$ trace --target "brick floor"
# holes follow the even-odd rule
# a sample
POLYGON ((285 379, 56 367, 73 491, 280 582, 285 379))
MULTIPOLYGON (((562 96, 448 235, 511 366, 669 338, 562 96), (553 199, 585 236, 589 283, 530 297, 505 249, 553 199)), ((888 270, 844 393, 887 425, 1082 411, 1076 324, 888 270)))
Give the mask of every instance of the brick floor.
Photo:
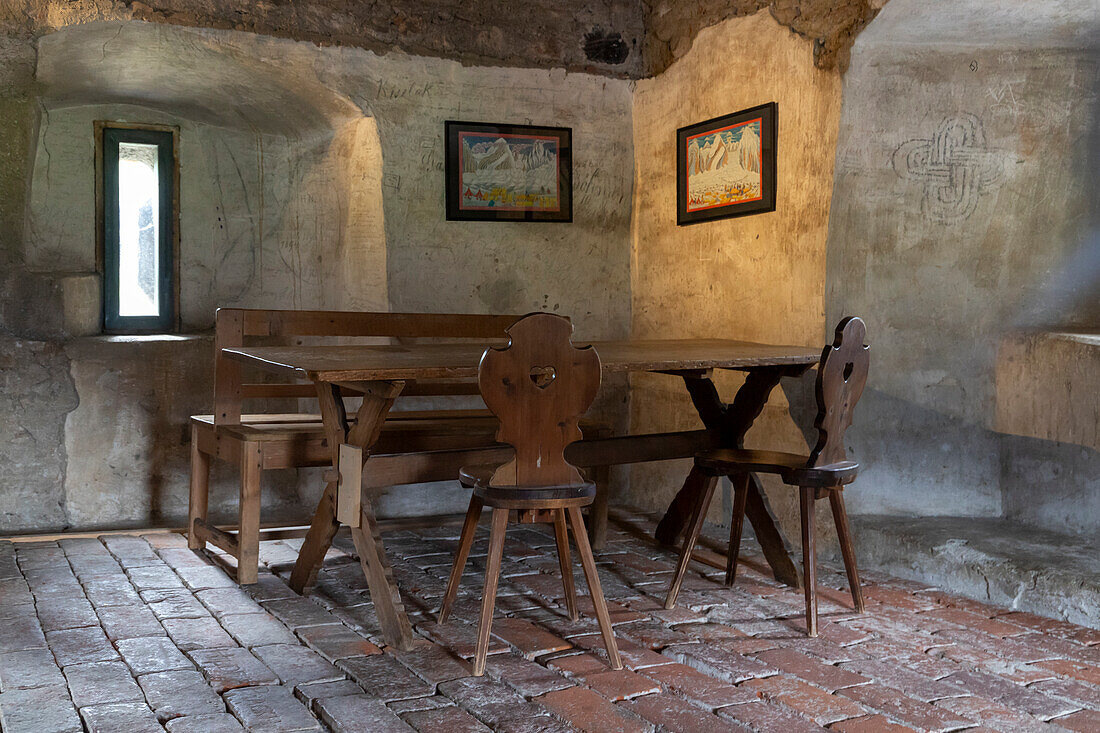
MULTIPOLYGON (((843 570, 823 563, 820 572, 820 637, 808 640, 802 629, 801 594, 764 575, 762 558, 748 550, 733 589, 721 586, 722 570, 693 564, 675 610, 662 607, 676 554, 639 538, 652 533, 654 517, 619 511, 606 548, 596 557, 626 669, 610 672, 588 597, 578 599, 583 618, 572 622, 565 614, 552 533, 538 525, 510 530, 485 678, 470 677, 488 533, 479 533, 448 624, 434 623, 459 528, 451 526, 389 532, 383 535, 418 639, 410 652, 385 647, 353 545, 340 534, 310 595, 299 597, 285 583, 301 540, 263 542, 259 583, 239 589, 208 554, 189 551, 182 537, 164 533, 0 545, 0 728, 5 732, 164 730, 174 733, 256 730, 411 731, 812 731, 831 731, 1100 730, 1100 631, 995 607, 910 582, 865 572, 866 615, 851 612, 843 570)), ((578 592, 587 592, 577 566, 578 592)))

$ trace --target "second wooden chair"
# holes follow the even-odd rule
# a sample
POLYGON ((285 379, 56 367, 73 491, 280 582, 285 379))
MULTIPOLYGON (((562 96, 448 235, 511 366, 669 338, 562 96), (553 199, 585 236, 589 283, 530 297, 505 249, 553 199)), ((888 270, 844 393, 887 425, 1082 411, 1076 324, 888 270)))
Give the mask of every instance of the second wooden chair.
POLYGON ((473 674, 480 677, 484 672, 507 525, 514 510, 520 522, 551 522, 554 526, 567 610, 572 620, 577 618, 576 598, 569 555, 567 518, 573 534, 612 668, 621 670, 622 666, 580 509, 594 502, 595 485, 584 480, 577 468, 566 461, 563 450, 582 436, 577 422, 594 400, 601 380, 601 364, 593 347, 575 348, 571 343, 572 326, 569 320, 552 314, 539 313, 526 316, 507 329, 511 342, 506 349, 486 349, 479 367, 479 386, 485 403, 501 423, 497 439, 514 447, 516 457, 501 466, 469 466, 460 471, 460 481, 474 490, 438 619, 444 623, 457 594, 459 582, 471 548, 483 506, 492 509, 491 532, 473 674))
POLYGON ((844 486, 855 479, 860 466, 847 458, 844 443, 845 429, 851 424, 854 408, 865 386, 869 364, 868 348, 864 344, 866 329, 862 319, 850 317, 842 320, 836 328, 834 343, 824 348, 818 371, 816 390, 818 413, 815 423, 819 439, 809 456, 782 452, 742 449, 719 449, 696 455, 694 471, 707 477, 690 521, 678 566, 666 597, 665 608, 673 608, 719 476, 728 475, 733 481, 735 495, 725 581, 727 586, 734 581, 749 484, 742 477, 749 472, 778 474, 785 484, 800 487, 801 519, 807 630, 809 636, 817 636, 815 524, 815 501, 829 497, 855 608, 862 613, 864 605, 842 492, 844 486))

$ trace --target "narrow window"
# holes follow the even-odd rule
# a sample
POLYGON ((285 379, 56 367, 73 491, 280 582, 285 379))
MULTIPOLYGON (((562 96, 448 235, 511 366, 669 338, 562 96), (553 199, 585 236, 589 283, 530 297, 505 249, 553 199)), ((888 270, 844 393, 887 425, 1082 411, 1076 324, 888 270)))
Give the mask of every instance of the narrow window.
POLYGON ((175 243, 176 212, 174 135, 170 130, 103 127, 102 135, 102 187, 104 330, 110 332, 165 332, 174 330, 176 320, 175 243))

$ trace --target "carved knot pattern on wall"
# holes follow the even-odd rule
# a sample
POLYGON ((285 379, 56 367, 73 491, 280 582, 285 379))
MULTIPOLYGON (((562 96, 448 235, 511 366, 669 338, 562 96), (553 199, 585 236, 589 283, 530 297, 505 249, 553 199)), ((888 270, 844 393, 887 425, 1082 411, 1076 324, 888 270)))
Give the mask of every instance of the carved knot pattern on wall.
POLYGON ((981 196, 997 188, 1002 183, 1003 171, 1000 156, 987 148, 981 119, 971 114, 963 114, 945 118, 930 139, 911 139, 901 144, 895 151, 892 158, 892 167, 902 179, 923 183, 921 211, 935 222, 947 225, 959 223, 969 218, 974 211, 981 196))

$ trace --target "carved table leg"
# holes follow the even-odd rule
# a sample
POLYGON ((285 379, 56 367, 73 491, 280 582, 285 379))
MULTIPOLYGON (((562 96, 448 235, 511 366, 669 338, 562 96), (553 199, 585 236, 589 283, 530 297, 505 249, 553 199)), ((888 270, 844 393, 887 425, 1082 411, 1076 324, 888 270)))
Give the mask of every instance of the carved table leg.
MULTIPOLYGON (((369 495, 362 496, 360 526, 352 528, 352 537, 358 551, 381 627, 388 643, 407 650, 411 643, 411 630, 381 540, 369 495)), ((363 393, 363 401, 357 413, 355 425, 349 428, 338 386, 327 383, 316 384, 328 444, 333 452, 334 467, 338 468, 339 445, 345 442, 363 449, 365 460, 369 453, 369 449, 378 439, 390 408, 404 386, 403 382, 356 383, 355 388, 363 393)), ((339 526, 336 516, 337 481, 329 481, 317 508, 291 577, 290 586, 300 593, 313 582, 339 526)))
MULTIPOLYGON (((334 480, 328 482, 316 509, 291 575, 288 585, 300 595, 315 582, 316 575, 339 527, 336 517, 336 495, 338 482, 334 480)), ((338 387, 329 383, 319 382, 315 384, 328 445, 333 454, 333 465, 337 467, 339 446, 346 441, 348 426, 345 408, 338 387)))
MULTIPOLYGON (((693 403, 706 428, 722 432, 724 444, 730 447, 742 447, 745 434, 762 411, 772 390, 784 376, 798 376, 807 370, 807 366, 763 367, 752 370, 730 404, 723 404, 711 378, 685 374, 683 377, 693 403)), ((788 585, 799 588, 800 580, 758 479, 750 474, 746 510, 746 514, 776 579, 788 585)), ((689 476, 684 485, 673 500, 656 529, 656 537, 662 544, 674 545, 686 527, 703 485, 689 476)))

